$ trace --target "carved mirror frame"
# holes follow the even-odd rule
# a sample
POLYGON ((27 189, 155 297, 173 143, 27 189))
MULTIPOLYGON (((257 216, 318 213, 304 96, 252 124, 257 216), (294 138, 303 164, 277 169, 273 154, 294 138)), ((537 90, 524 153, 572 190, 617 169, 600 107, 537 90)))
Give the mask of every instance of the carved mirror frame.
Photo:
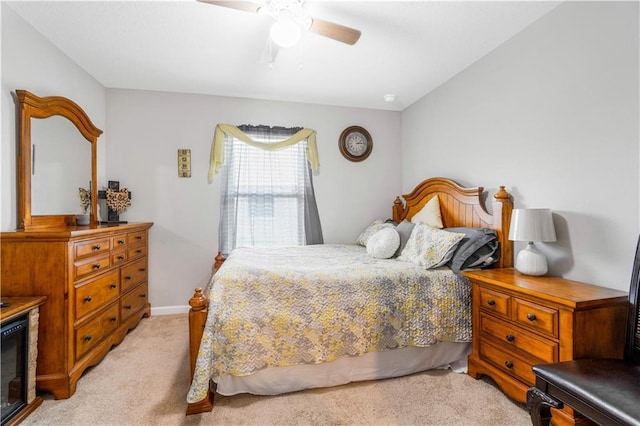
POLYGON ((32 229, 76 226, 76 214, 46 215, 31 215, 31 208, 32 142, 31 137, 31 118, 42 119, 57 115, 64 117, 71 121, 82 135, 91 145, 91 182, 90 225, 97 224, 97 139, 103 132, 92 123, 85 111, 71 100, 63 97, 55 96, 41 98, 25 90, 16 90, 19 110, 19 148, 17 166, 17 211, 18 229, 28 230, 32 229))

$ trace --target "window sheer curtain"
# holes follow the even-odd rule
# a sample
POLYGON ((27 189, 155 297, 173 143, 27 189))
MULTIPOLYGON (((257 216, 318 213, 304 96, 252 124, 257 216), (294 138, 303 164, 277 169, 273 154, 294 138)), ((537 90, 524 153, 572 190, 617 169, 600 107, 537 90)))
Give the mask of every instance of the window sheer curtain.
MULTIPOLYGON (((223 255, 227 255, 236 247, 246 246, 257 247, 323 244, 322 231, 313 186, 311 168, 307 158, 307 139, 278 150, 261 149, 258 144, 250 144, 225 132, 224 145, 224 165, 222 169, 221 209, 219 231, 220 245, 219 249, 223 255)), ((303 128, 292 128, 243 125, 236 127, 255 142, 273 144, 287 139, 299 132, 303 128)))

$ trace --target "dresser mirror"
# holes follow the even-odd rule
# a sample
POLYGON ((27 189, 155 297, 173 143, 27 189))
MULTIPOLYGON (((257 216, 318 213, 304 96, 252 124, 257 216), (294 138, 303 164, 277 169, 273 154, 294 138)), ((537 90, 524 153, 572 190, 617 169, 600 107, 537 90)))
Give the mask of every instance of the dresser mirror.
POLYGON ((63 215, 71 213, 83 213, 78 194, 78 188, 90 189, 91 176, 91 162, 86 160, 91 159, 91 146, 82 136, 72 122, 61 116, 56 115, 45 119, 32 119, 31 126, 32 167, 31 174, 31 212, 33 216, 46 215, 63 215))
MULTIPOLYGON (((97 140, 102 131, 95 127, 84 111, 74 102, 67 98, 55 96, 41 98, 27 91, 16 90, 19 109, 19 148, 17 169, 18 219, 18 229, 26 230, 57 227, 76 226, 76 214, 83 213, 80 201, 79 188, 90 190, 92 194, 97 194, 97 175, 96 166, 97 140)), ((90 225, 97 222, 97 198, 92 195, 88 210, 90 225)))

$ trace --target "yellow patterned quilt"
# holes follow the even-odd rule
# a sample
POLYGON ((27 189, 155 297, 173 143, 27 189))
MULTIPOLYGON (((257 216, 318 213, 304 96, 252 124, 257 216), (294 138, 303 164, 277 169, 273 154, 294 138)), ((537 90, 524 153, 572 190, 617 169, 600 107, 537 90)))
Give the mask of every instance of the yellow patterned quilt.
POLYGON ((210 379, 222 375, 244 376, 266 367, 322 363, 346 356, 356 356, 371 352, 409 346, 424 347, 440 342, 471 342, 471 292, 469 280, 445 268, 426 270, 411 263, 390 259, 377 259, 368 255, 364 247, 347 245, 312 245, 282 249, 253 249, 239 248, 234 250, 210 282, 208 317, 200 347, 193 381, 187 398, 188 402, 198 402, 206 396, 210 379))

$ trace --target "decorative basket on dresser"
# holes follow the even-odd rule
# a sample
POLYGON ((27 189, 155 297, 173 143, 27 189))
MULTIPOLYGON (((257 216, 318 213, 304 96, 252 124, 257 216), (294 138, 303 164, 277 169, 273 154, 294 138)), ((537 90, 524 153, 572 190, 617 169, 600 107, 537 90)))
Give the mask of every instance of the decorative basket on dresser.
MULTIPOLYGON (((536 277, 523 275, 510 268, 463 272, 471 280, 473 292, 473 351, 468 360, 468 374, 477 379, 484 374, 491 377, 509 397, 521 403, 526 403, 526 391, 535 384, 535 377, 531 369, 532 365, 583 358, 623 358, 628 294, 620 291, 554 277, 536 277)), ((557 424, 574 424, 582 420, 568 407, 553 416, 557 424)))
POLYGON ((2 297, 40 295, 47 296, 47 302, 40 308, 39 341, 36 384, 38 390, 50 392, 58 399, 70 397, 75 391, 77 382, 84 371, 104 358, 112 346, 122 341, 129 330, 137 325, 142 318, 150 316, 150 305, 148 301, 148 232, 151 222, 113 226, 101 225, 27 231, 3 232, 0 236, 2 297))

